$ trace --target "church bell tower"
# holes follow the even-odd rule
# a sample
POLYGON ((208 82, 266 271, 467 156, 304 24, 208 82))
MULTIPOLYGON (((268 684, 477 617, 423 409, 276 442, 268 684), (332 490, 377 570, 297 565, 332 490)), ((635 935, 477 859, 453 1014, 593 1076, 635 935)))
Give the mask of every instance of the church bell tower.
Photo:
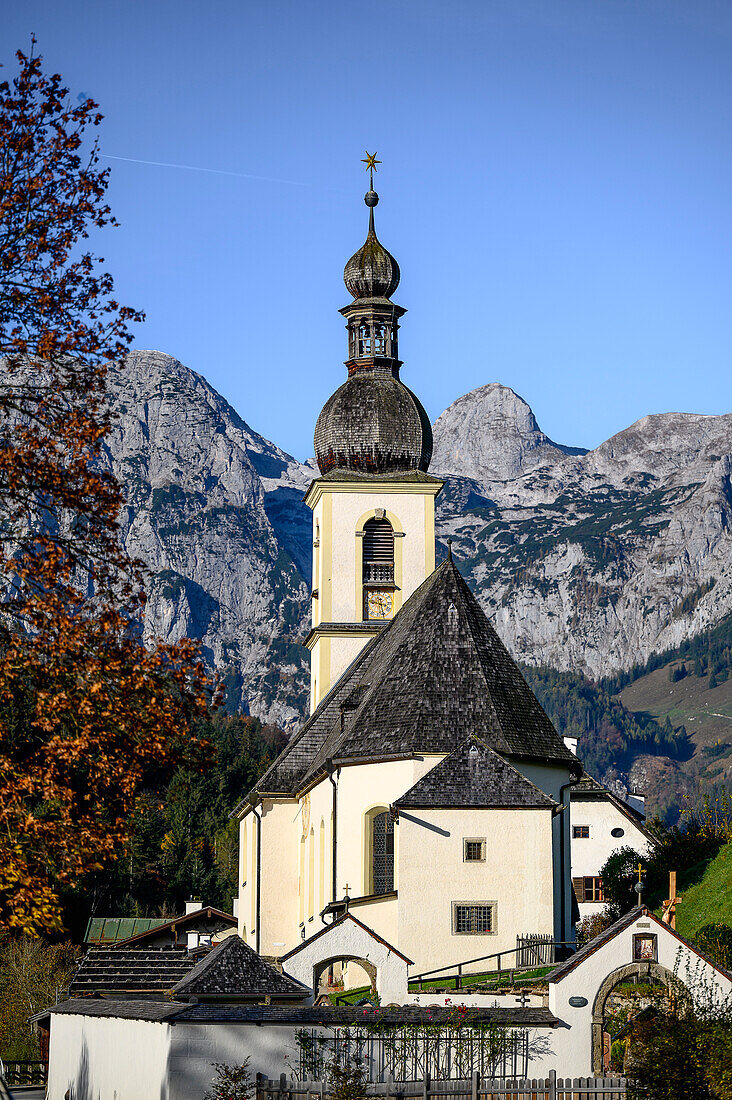
POLYGON ((321 476, 312 482, 305 499, 313 514, 313 563, 312 628, 305 643, 311 654, 311 713, 366 643, 387 625, 415 589, 435 568, 434 502, 443 482, 427 474, 432 451, 432 430, 427 415, 417 397, 400 381, 401 362, 398 357, 398 327, 405 310, 390 300, 399 285, 399 265, 376 237, 374 210, 380 198, 373 188, 374 155, 366 154, 371 183, 364 200, 370 212, 366 242, 347 262, 343 279, 353 301, 339 311, 345 317, 348 337, 347 379, 325 403, 315 428, 315 452, 321 476))

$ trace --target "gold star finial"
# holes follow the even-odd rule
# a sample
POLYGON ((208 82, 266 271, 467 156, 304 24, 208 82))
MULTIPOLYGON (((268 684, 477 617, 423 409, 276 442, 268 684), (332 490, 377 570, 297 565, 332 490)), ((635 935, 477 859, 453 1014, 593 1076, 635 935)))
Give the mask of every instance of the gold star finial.
POLYGON ((377 159, 377 153, 371 154, 366 150, 366 158, 361 158, 361 160, 366 166, 370 173, 370 187, 373 191, 373 171, 377 170, 376 165, 383 163, 377 159))

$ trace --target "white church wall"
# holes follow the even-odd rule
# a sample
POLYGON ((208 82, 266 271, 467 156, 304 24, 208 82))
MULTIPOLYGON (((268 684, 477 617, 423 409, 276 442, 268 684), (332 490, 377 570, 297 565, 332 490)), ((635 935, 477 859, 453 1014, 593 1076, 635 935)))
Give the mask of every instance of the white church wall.
MULTIPOLYGON (((342 768, 338 777, 338 896, 342 898, 344 887, 348 883, 350 896, 364 895, 370 893, 370 869, 368 857, 367 814, 378 807, 387 808, 439 762, 443 754, 373 764, 351 765, 342 768)), ((399 888, 397 869, 399 840, 398 827, 395 831, 395 889, 399 888)))
MULTIPOLYGON (((399 933, 397 944, 414 962, 411 974, 516 947, 517 933, 553 933, 553 871, 550 810, 439 810, 400 811, 399 820, 399 933), (453 902, 495 902, 495 932, 488 934, 457 934, 453 932, 453 902), (465 863, 463 856, 464 838, 486 838, 485 862, 465 863)), ((475 971, 485 970, 486 964, 477 964, 475 971)), ((510 966, 511 956, 503 964, 510 966)))
POLYGON ((373 930, 358 923, 360 917, 355 920, 349 919, 341 920, 326 932, 305 943, 282 962, 285 972, 307 986, 314 987, 315 971, 319 969, 325 961, 337 958, 352 958, 365 960, 376 968, 376 986, 382 1006, 392 1003, 403 1004, 407 996, 407 961, 388 944, 372 934, 373 930))
POLYGON ((276 801, 265 799, 260 809, 262 818, 260 921, 260 953, 266 955, 277 955, 282 953, 290 942, 295 934, 298 915, 298 858, 299 850, 297 846, 298 804, 296 800, 276 801))
POLYGON ((70 1088, 73 1100, 156 1100, 167 1096, 166 1083, 170 1028, 166 1023, 105 1017, 90 1017, 72 1014, 51 1014, 49 1070, 47 1100, 63 1100, 70 1088))
POLYGON ((554 882, 553 886, 554 920, 553 932, 556 940, 572 943, 575 939, 572 921, 571 852, 569 810, 570 789, 565 787, 571 777, 568 766, 560 764, 544 764, 528 762, 512 757, 510 762, 518 771, 551 797, 560 805, 564 805, 565 809, 554 817, 552 829, 552 842, 554 857, 554 882))

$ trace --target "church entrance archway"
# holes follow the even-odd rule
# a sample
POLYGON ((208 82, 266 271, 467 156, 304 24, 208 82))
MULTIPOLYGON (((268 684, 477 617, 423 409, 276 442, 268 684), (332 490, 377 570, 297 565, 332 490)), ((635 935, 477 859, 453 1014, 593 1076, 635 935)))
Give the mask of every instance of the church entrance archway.
POLYGON ((609 1070, 612 1036, 608 1029, 618 998, 633 999, 633 985, 638 989, 636 1003, 639 1010, 652 1001, 654 986, 658 992, 662 989, 687 992, 675 974, 655 961, 632 962, 621 967, 609 974, 598 990, 592 1010, 592 1065, 594 1074, 601 1076, 609 1070))
POLYGON ((320 992, 321 981, 332 971, 348 963, 354 963, 364 971, 370 984, 370 996, 375 998, 377 991, 377 967, 370 961, 360 956, 354 955, 345 955, 341 954, 317 962, 313 967, 312 987, 316 998, 320 992))

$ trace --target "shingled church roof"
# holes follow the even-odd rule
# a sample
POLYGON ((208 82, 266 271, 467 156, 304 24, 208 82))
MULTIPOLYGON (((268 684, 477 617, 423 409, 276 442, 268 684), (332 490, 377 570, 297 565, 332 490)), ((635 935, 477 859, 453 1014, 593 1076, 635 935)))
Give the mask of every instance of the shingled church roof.
POLYGON ((487 747, 504 756, 565 763, 577 769, 578 759, 567 749, 451 559, 446 560, 414 592, 392 622, 364 648, 251 793, 293 795, 328 770, 328 760, 338 762, 398 758, 421 753, 452 753, 470 736, 478 737, 487 747))
POLYGON ((234 935, 226 938, 199 961, 193 969, 177 983, 174 989, 175 998, 192 997, 211 999, 254 999, 266 996, 282 999, 302 1001, 312 995, 312 991, 299 982, 280 972, 266 962, 238 936, 234 935))
POLYGON ((556 805, 552 799, 478 739, 471 737, 424 776, 394 804, 398 808, 443 808, 456 807, 487 808, 535 808, 550 809, 556 805))

